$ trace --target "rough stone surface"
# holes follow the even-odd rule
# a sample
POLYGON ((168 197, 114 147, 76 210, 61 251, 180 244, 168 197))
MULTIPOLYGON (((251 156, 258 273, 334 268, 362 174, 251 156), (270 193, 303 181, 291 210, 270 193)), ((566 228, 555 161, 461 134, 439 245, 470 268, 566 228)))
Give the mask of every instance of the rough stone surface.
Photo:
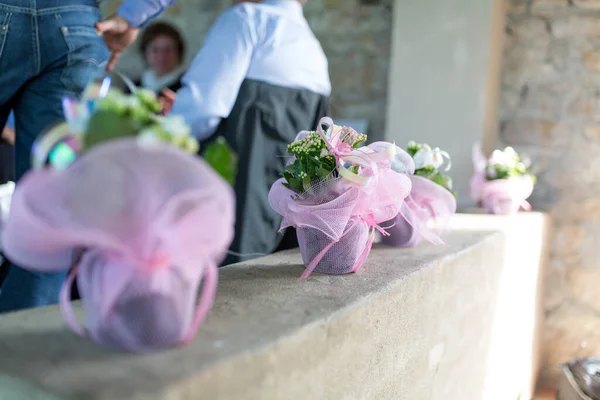
MULTIPOLYGON (((526 276, 535 276, 538 265, 513 264, 509 272, 504 234, 479 231, 478 224, 463 223, 464 232, 448 234, 446 246, 424 245, 415 249, 376 248, 358 275, 326 276, 316 274, 306 281, 297 280, 302 270, 300 255, 294 252, 282 253, 220 270, 219 290, 214 308, 193 342, 186 347, 148 355, 117 354, 73 335, 61 320, 57 306, 0 316, 0 398, 114 400, 191 399, 395 399, 501 400, 531 397, 530 387, 524 387, 523 374, 511 375, 516 369, 500 367, 503 353, 515 354, 507 361, 531 375, 531 331, 521 323, 535 324, 533 304, 515 300, 515 293, 535 298, 536 286, 530 279, 518 279, 517 269, 526 270, 526 276), (515 322, 506 325, 505 317, 515 322)), ((535 224, 529 225, 531 236, 540 237, 540 217, 535 224)), ((539 258, 540 249, 533 243, 526 253, 539 258)))
MULTIPOLYGON (((333 90, 331 105, 331 115, 339 118, 366 119, 370 122, 369 135, 375 139, 382 139, 384 133, 392 25, 392 10, 393 0, 384 0, 365 5, 353 1, 331 0, 311 0, 305 7, 305 13, 309 22, 328 57, 333 90)), ((185 37, 188 47, 187 63, 191 60, 201 46, 211 24, 220 13, 232 4, 232 0, 176 0, 176 6, 167 12, 164 19, 177 25, 185 37)), ((117 67, 132 77, 138 76, 144 68, 138 50, 134 48, 124 54, 117 67)), ((107 14, 115 10, 121 0, 107 0, 103 10, 107 14)))
POLYGON ((600 1, 598 0, 572 0, 573 6, 585 9, 600 10, 600 1))
POLYGON ((507 18, 507 36, 503 69, 501 108, 501 137, 506 143, 530 152, 540 180, 531 200, 535 208, 550 210, 554 226, 549 266, 545 280, 545 305, 548 320, 545 331, 545 364, 543 380, 547 382, 557 378, 559 371, 554 364, 578 356, 598 354, 600 349, 593 344, 597 336, 600 301, 597 289, 600 285, 600 257, 600 199, 600 84, 600 28, 597 11, 600 7, 600 1, 592 0, 552 1, 530 0, 531 12, 507 18))

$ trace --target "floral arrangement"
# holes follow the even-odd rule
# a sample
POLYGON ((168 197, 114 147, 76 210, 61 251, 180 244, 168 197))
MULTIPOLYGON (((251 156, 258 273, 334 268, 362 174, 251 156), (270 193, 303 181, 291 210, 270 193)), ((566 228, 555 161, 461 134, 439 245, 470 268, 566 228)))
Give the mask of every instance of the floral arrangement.
MULTIPOLYGON (((188 153, 195 154, 199 151, 199 143, 191 134, 191 130, 181 116, 163 116, 158 114, 162 107, 154 92, 139 88, 133 90, 133 94, 126 94, 119 90, 110 87, 110 78, 106 78, 100 83, 93 83, 87 87, 80 102, 66 97, 62 104, 67 122, 53 129, 64 134, 57 143, 49 143, 53 146, 47 155, 48 161, 57 169, 64 169, 77 158, 77 154, 84 152, 100 144, 122 138, 136 138, 141 146, 152 146, 162 143, 172 145, 188 153)), ((219 138, 205 149, 205 160, 229 182, 234 183, 237 161, 237 157, 223 139, 219 138)), ((42 146, 42 157, 46 156, 46 147, 42 146)))
POLYGON ((451 167, 451 161, 448 153, 438 148, 433 148, 426 144, 410 141, 407 146, 407 152, 413 158, 415 166, 414 174, 410 177, 412 185, 411 193, 403 205, 400 215, 391 222, 387 231, 390 235, 384 236, 381 241, 385 244, 400 247, 413 247, 420 243, 424 238, 434 243, 442 243, 439 235, 444 229, 449 219, 456 211, 456 195, 452 190, 452 179, 447 174, 451 167), (434 222, 432 229, 430 222, 434 222))
POLYGON ((212 305, 216 290, 219 265, 234 237, 235 197, 231 186, 235 173, 235 156, 222 139, 207 147, 204 160, 196 156, 198 144, 181 118, 156 115, 160 107, 153 93, 139 89, 129 96, 110 88, 110 81, 105 79, 102 83, 89 86, 80 102, 66 98, 63 103, 67 121, 41 135, 33 150, 36 167, 26 175, 16 189, 10 205, 10 214, 2 224, 2 250, 8 259, 36 272, 70 270, 60 294, 60 304, 64 319, 75 333, 105 345, 135 352, 147 352, 187 343, 192 339, 212 305), (71 308, 69 296, 76 278, 86 316, 87 328, 80 326, 71 308))
POLYGON ((287 151, 291 158, 282 178, 273 185, 269 194, 269 201, 273 209, 284 217, 280 228, 295 227, 303 260, 306 268, 301 278, 306 278, 314 271, 327 274, 342 274, 356 272, 368 257, 376 230, 386 235, 386 231, 378 225, 397 216, 404 201, 410 191, 410 181, 408 174, 414 173, 414 164, 411 157, 403 150, 391 143, 378 142, 365 146, 366 136, 348 127, 336 126, 330 118, 323 118, 315 131, 305 131, 298 134, 295 141, 289 145, 287 151))
MULTIPOLYGON (((337 160, 328 147, 323 137, 316 131, 303 132, 298 139, 287 147, 287 153, 292 155, 293 161, 288 165, 283 173, 284 180, 283 185, 296 193, 301 194, 309 191, 312 187, 314 182, 321 181, 333 177, 338 177, 337 160)), ((357 149, 366 142, 367 136, 359 133, 348 127, 334 126, 332 134, 339 137, 340 142, 348 146, 352 149, 357 149)), ((355 175, 358 170, 359 166, 351 166, 348 162, 347 166, 355 175)))
POLYGON ((452 189, 452 178, 445 174, 451 167, 450 157, 448 153, 438 148, 433 149, 427 144, 416 143, 415 141, 410 141, 407 146, 407 152, 413 157, 415 164, 415 175, 426 178, 445 188, 456 196, 452 189), (441 167, 446 164, 445 170, 441 170, 441 167))
POLYGON ((479 145, 475 145, 473 151, 473 160, 475 172, 471 182, 471 197, 487 211, 494 214, 513 214, 521 210, 530 210, 531 208, 527 200, 532 193, 536 182, 536 178, 530 169, 530 162, 522 157, 512 148, 508 147, 503 151, 495 150, 489 158, 484 157, 479 145))
POLYGON ((494 150, 491 156, 487 161, 485 168, 485 178, 489 181, 507 179, 518 177, 526 177, 536 184, 536 177, 531 173, 529 160, 524 159, 511 147, 506 147, 504 151, 498 150, 494 150))

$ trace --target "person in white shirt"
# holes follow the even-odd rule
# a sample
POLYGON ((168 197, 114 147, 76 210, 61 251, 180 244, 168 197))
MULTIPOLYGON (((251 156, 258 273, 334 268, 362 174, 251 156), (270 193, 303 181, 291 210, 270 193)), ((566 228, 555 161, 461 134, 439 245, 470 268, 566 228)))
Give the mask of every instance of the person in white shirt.
MULTIPOLYGON (((242 254, 269 253, 277 249, 282 237, 277 232, 282 218, 269 207, 267 196, 270 187, 280 176, 286 165, 285 149, 299 131, 315 129, 320 118, 326 115, 331 88, 327 59, 319 42, 308 25, 303 13, 304 0, 266 0, 262 1, 240 1, 221 15, 211 28, 206 38, 204 47, 200 50, 182 81, 183 87, 177 92, 171 113, 183 116, 190 125, 195 136, 202 141, 209 141, 222 135, 240 158, 235 187, 237 197, 236 234, 231 250, 242 254)), ((238 257, 230 255, 224 264, 238 261, 238 257)))

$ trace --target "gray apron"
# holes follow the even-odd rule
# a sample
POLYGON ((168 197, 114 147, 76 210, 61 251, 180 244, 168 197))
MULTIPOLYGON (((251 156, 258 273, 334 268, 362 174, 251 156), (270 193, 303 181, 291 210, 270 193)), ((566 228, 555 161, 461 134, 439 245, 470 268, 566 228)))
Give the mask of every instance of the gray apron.
MULTIPOLYGON (((328 107, 328 97, 307 90, 286 88, 252 80, 245 80, 242 84, 235 104, 228 118, 223 120, 209 142, 222 135, 238 156, 238 168, 235 185, 236 201, 236 215, 235 238, 229 250, 242 254, 269 254, 276 250, 297 247, 295 232, 289 229, 284 237, 278 233, 282 217, 270 208, 267 195, 273 183, 280 178, 286 164, 286 148, 300 130, 315 130, 319 120, 326 115, 328 107)), ((256 257, 240 257, 230 254, 222 265, 226 265, 256 257)))

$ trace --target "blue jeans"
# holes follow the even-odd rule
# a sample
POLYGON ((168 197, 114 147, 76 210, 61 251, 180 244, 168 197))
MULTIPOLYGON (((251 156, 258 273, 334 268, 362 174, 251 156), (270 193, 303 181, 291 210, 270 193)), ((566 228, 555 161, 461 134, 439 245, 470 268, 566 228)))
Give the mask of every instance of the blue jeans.
MULTIPOLYGON (((31 149, 36 137, 54 124, 64 120, 61 101, 64 96, 79 97, 89 81, 103 75, 103 64, 108 58, 109 53, 101 37, 97 35, 94 25, 101 17, 96 0, 0 0, 0 126, 4 126, 11 110, 14 110, 16 135, 15 152, 15 178, 17 182, 30 168, 31 149)), ((58 303, 58 295, 66 273, 46 273, 30 272, 13 264, 0 291, 0 312, 4 312, 58 303)))

